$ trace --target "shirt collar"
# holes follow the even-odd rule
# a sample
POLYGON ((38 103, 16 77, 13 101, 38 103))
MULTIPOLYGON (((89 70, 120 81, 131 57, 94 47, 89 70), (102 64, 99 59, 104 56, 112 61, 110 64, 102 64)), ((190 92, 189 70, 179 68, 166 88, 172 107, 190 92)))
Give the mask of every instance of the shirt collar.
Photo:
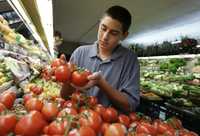
POLYGON ((90 57, 94 57, 98 56, 98 51, 97 46, 98 48, 97 41, 92 45, 91 46, 91 50, 90 48, 89 55, 90 57))
MULTIPOLYGON (((111 60, 113 60, 117 58, 122 56, 123 54, 123 47, 120 45, 118 45, 113 51, 112 55, 111 56, 111 60)), ((98 42, 96 41, 91 47, 91 49, 89 53, 89 56, 92 57, 98 57, 98 42)))

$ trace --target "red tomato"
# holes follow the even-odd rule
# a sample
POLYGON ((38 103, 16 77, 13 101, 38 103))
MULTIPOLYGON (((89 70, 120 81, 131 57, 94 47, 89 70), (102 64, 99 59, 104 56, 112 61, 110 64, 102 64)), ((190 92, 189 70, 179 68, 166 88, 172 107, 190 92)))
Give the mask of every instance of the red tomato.
POLYGON ((91 127, 85 126, 81 126, 83 127, 80 127, 79 131, 78 129, 74 129, 69 132, 68 136, 96 136, 95 132, 91 127))
POLYGON ((95 111, 99 113, 99 116, 100 114, 102 118, 104 111, 105 113, 106 108, 102 105, 101 104, 97 104, 94 108, 94 112, 95 111))
POLYGON ((71 74, 70 69, 66 66, 68 65, 64 65, 57 67, 55 70, 55 76, 56 80, 61 82, 65 82, 69 80, 70 80, 71 74))
POLYGON ((113 107, 110 107, 106 108, 105 112, 103 113, 103 117, 102 115, 104 121, 110 123, 117 121, 118 117, 118 114, 117 109, 116 111, 113 107))
POLYGON ((59 111, 59 110, 56 104, 52 103, 45 103, 41 111, 44 116, 46 120, 50 121, 54 119, 57 115, 59 111))
POLYGON ((29 93, 28 93, 23 96, 24 102, 25 103, 32 98, 32 95, 29 93))
POLYGON ((65 102, 66 102, 63 98, 57 97, 59 98, 55 98, 55 102, 57 103, 59 108, 62 107, 60 108, 65 108, 63 107, 65 102))
POLYGON ((43 129, 47 124, 47 123, 43 117, 43 116, 40 112, 36 111, 31 111, 30 113, 22 117, 17 123, 15 127, 15 133, 16 135, 31 136, 38 136, 42 133, 43 129))
POLYGON ((7 108, 3 105, 5 104, 0 103, 0 113, 6 109, 7 108))
POLYGON ((57 58, 55 59, 51 62, 51 66, 52 68, 61 66, 62 65, 66 63, 62 60, 58 58, 57 58))
POLYGON ((123 114, 120 114, 118 117, 118 122, 123 124, 127 127, 129 127, 130 123, 130 120, 128 116, 123 114))
POLYGON ((109 123, 105 122, 104 122, 101 127, 101 134, 104 135, 106 130, 107 130, 110 125, 109 123))
POLYGON ((68 124, 67 121, 60 121, 56 120, 52 122, 47 126, 49 127, 45 129, 48 129, 46 130, 47 134, 52 135, 64 135, 65 133, 65 129, 66 129, 68 124))
POLYGON ((182 123, 178 118, 174 117, 173 117, 169 119, 168 118, 167 123, 175 129, 179 129, 183 128, 182 123))
POLYGON ((36 98, 32 98, 28 100, 25 104, 26 109, 29 111, 34 110, 41 111, 41 110, 43 107, 43 102, 36 98))
POLYGON ((11 109, 13 105, 16 98, 16 93, 12 91, 8 90, 6 91, 4 91, 4 92, 0 94, 0 101, 3 105, 4 104, 5 107, 9 109, 11 109))
POLYGON ((139 119, 138 115, 134 112, 131 112, 129 115, 130 121, 133 122, 140 120, 139 119))
POLYGON ((136 133, 138 134, 143 133, 151 135, 156 135, 156 130, 153 125, 150 125, 152 124, 145 122, 141 122, 143 123, 139 123, 136 128, 136 133))
POLYGON ((172 136, 176 136, 176 132, 175 129, 172 128, 171 130, 171 128, 169 129, 165 132, 164 133, 163 135, 172 136))
POLYGON ((101 116, 96 112, 92 110, 83 110, 85 111, 81 112, 81 116, 79 120, 80 125, 83 126, 88 126, 95 130, 96 134, 97 133, 99 132, 101 128, 102 122, 101 116))
POLYGON ((67 64, 71 72, 75 72, 73 71, 77 70, 77 66, 74 64, 70 62, 67 63, 67 64))
POLYGON ((73 93, 72 92, 71 99, 73 103, 78 103, 80 107, 82 105, 83 105, 85 98, 85 97, 81 92, 77 91, 73 93))
POLYGON ((187 133, 184 133, 178 136, 198 136, 198 134, 194 134, 190 132, 185 132, 187 133))
POLYGON ((98 99, 94 96, 89 96, 88 101, 89 106, 93 107, 94 106, 98 103, 98 99))
POLYGON ((11 132, 13 132, 13 130, 17 122, 17 120, 16 115, 12 114, 8 114, 6 115, 1 115, 0 118, 0 135, 2 136, 6 136, 11 132))
POLYGON ((180 129, 178 132, 179 136, 197 136, 199 135, 195 133, 187 130, 185 129, 180 129))
POLYGON ((39 86, 35 85, 33 85, 30 87, 30 91, 37 95, 41 94, 43 92, 43 88, 39 86))
POLYGON ((127 131, 125 126, 123 124, 119 123, 113 123, 115 124, 111 124, 108 128, 107 130, 106 128, 105 135, 103 136, 125 136, 127 131))
POLYGON ((165 134, 167 130, 168 131, 169 130, 170 132, 171 130, 172 134, 174 129, 166 123, 163 122, 159 120, 155 120, 153 124, 154 128, 156 129, 158 134, 165 134))
POLYGON ((86 110, 91 109, 87 106, 84 105, 82 106, 79 108, 78 109, 79 114, 80 113, 86 110))
POLYGON ((79 71, 74 71, 72 74, 71 82, 75 85, 79 87, 82 87, 84 86, 88 83, 89 79, 88 81, 88 76, 91 75, 91 72, 87 70, 81 70, 79 71))

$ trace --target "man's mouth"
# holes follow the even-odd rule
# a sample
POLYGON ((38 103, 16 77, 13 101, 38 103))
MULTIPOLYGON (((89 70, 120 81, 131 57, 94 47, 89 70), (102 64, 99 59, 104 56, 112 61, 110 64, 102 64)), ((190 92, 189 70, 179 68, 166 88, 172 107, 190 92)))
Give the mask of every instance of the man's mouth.
POLYGON ((99 41, 99 45, 100 44, 103 46, 107 46, 108 44, 108 43, 103 41, 99 41))

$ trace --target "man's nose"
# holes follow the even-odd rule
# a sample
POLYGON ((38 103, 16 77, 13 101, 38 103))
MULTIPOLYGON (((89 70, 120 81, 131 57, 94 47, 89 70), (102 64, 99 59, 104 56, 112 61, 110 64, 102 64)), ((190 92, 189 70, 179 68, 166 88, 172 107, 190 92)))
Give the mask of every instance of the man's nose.
POLYGON ((104 32, 103 36, 103 40, 108 40, 109 37, 109 33, 108 32, 104 32))

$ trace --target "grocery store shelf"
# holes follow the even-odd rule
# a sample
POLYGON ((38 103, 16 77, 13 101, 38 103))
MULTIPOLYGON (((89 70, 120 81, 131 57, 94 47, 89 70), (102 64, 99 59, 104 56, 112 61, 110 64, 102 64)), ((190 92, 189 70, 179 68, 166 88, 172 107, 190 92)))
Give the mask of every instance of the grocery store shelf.
MULTIPOLYGON (((8 0, 9 4, 12 6, 15 11, 31 32, 35 38, 40 44, 45 51, 49 51, 49 53, 53 58, 53 26, 51 22, 53 22, 53 18, 52 20, 46 20, 48 18, 42 13, 41 12, 41 3, 38 3, 40 2, 36 0, 30 1, 22 0, 24 1, 12 0, 8 0), (46 25, 42 19, 43 18, 48 24, 48 30, 46 30, 47 28, 45 25, 46 25), (50 28, 51 30, 50 32, 49 30, 50 28), (52 25, 49 25, 50 24, 52 25)), ((46 1, 45 0, 46 4, 42 3, 43 7, 45 4, 47 8, 45 9, 46 15, 48 12, 49 16, 52 11, 52 5, 51 7, 52 2, 51 0, 49 1, 50 0, 46 1)), ((44 10, 43 11, 44 13, 44 10)))

